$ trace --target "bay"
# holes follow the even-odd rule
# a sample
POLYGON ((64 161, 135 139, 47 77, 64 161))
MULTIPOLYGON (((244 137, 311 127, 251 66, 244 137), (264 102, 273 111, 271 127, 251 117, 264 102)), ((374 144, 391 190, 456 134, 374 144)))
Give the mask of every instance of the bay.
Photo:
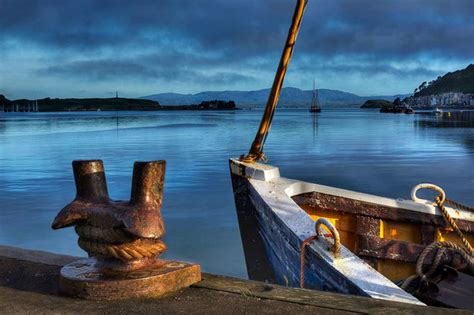
MULTIPOLYGON (((165 159, 167 164, 163 209, 168 249, 164 256, 200 263, 204 271, 246 278, 246 270, 228 169, 228 159, 247 152, 259 123, 262 112, 258 110, 237 111, 90 112, 76 113, 0 113, 0 244, 43 250, 72 255, 86 255, 76 244, 77 238, 72 228, 55 231, 51 230, 51 222, 58 211, 74 198, 75 192, 71 163, 75 159, 104 159, 109 190, 112 199, 129 199, 133 162, 165 159)), ((381 114, 373 110, 345 109, 325 109, 319 114, 311 114, 305 109, 281 109, 277 112, 265 149, 270 164, 279 166, 282 176, 394 198, 409 198, 410 188, 421 182, 431 182, 444 187, 449 198, 468 204, 474 205, 474 112, 445 113, 441 116, 381 114)))

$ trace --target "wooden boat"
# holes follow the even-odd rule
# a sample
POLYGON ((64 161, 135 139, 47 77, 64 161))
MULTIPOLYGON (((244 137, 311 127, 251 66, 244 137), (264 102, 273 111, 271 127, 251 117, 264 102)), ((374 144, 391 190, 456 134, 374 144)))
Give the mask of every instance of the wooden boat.
MULTIPOLYGON (((231 158, 230 165, 235 201, 249 278, 296 287, 300 286, 301 247, 304 240, 315 234, 315 221, 322 217, 327 219, 339 230, 341 244, 339 253, 335 254, 328 249, 333 241, 330 237, 321 237, 309 245, 304 258, 304 287, 309 288, 417 304, 422 303, 392 282, 404 279, 415 273, 415 265, 418 257, 426 246, 437 240, 453 240, 457 242, 455 233, 447 226, 440 211, 429 201, 417 202, 410 200, 392 199, 279 177, 279 168, 259 163, 247 163, 231 158)), ((470 240, 474 242, 474 213, 449 207, 449 211, 470 240)))
MULTIPOLYGON (((230 169, 236 207, 249 278, 291 286, 303 286, 307 288, 372 297, 378 299, 418 304, 422 302, 396 285, 394 281, 403 280, 404 286, 415 272, 415 265, 422 253, 421 268, 425 267, 426 249, 439 244, 434 241, 451 240, 459 243, 457 236, 464 233, 462 243, 468 250, 459 249, 470 268, 474 269, 473 250, 468 241, 474 241, 474 213, 461 206, 456 209, 443 206, 444 194, 439 198, 435 207, 432 201, 417 200, 415 188, 412 194, 413 200, 392 199, 280 177, 279 168, 257 162, 265 159, 263 149, 271 124, 286 70, 290 59, 306 4, 306 0, 298 0, 292 22, 261 123, 248 154, 237 159, 230 159, 230 169), (444 218, 450 216, 449 226, 444 218), (457 233, 451 231, 455 225, 457 233)), ((437 259, 441 252, 436 252, 437 259)))

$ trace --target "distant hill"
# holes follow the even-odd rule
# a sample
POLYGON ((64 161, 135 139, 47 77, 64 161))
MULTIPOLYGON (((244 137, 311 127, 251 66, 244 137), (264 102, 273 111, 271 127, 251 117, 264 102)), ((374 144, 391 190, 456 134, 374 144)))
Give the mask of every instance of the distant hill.
POLYGON ((20 111, 30 110, 37 101, 39 111, 44 112, 73 111, 95 111, 99 110, 103 111, 120 110, 158 110, 162 108, 158 102, 150 100, 140 99, 118 98, 85 98, 81 99, 73 98, 62 99, 58 98, 47 98, 36 100, 21 99, 13 100, 9 100, 2 95, 0 95, 0 102, 1 110, 13 111, 14 110, 13 106, 20 111))
POLYGON ((72 98, 65 99, 55 98, 54 99, 48 98, 36 100, 20 99, 10 101, 5 96, 0 94, 0 111, 31 112, 29 111, 50 112, 73 111, 145 111, 168 110, 239 110, 233 101, 224 101, 220 100, 204 101, 198 104, 175 106, 162 106, 157 102, 152 100, 142 99, 116 98, 86 98, 82 99, 72 98))
POLYGON ((430 82, 424 82, 416 89, 415 97, 433 95, 451 92, 459 92, 467 94, 474 94, 474 64, 471 64, 464 69, 448 73, 443 76, 438 77, 437 79, 430 82))
POLYGON ((6 98, 5 96, 0 94, 0 105, 7 105, 11 104, 11 101, 6 98))
MULTIPOLYGON (((208 101, 217 99, 226 101, 233 100, 239 106, 246 105, 263 106, 266 102, 270 89, 260 89, 262 90, 244 91, 207 91, 194 94, 164 93, 149 95, 140 98, 157 101, 161 104, 166 105, 183 105, 196 104, 204 101, 208 101)), ((359 106, 367 100, 376 98, 392 101, 397 97, 405 97, 409 95, 379 96, 373 96, 367 97, 337 90, 323 89, 318 90, 320 100, 323 106, 326 105, 355 105, 359 106)), ((309 106, 312 96, 312 90, 303 90, 292 87, 287 87, 282 89, 279 102, 283 106, 299 107, 300 106, 309 106)))
POLYGON ((56 99, 47 98, 45 99, 38 100, 40 111, 74 111, 93 110, 91 111, 100 110, 106 111, 115 110, 156 110, 160 108, 160 104, 155 101, 140 99, 118 98, 104 98, 64 99, 54 98, 56 99))

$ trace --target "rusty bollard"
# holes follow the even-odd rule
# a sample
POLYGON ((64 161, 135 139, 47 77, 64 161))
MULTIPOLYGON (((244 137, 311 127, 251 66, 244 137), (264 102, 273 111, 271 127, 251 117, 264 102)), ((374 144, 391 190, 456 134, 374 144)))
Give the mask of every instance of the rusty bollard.
POLYGON ((104 299, 108 300, 135 297, 158 296, 187 287, 201 280, 200 265, 159 259, 159 255, 167 249, 162 239, 165 231, 161 213, 162 198, 166 161, 135 162, 134 166, 130 201, 114 201, 109 198, 103 164, 102 160, 88 160, 72 162, 76 187, 76 198, 59 212, 52 225, 53 230, 75 225, 75 231, 79 236, 78 245, 89 254, 89 258, 73 262, 63 267, 60 274, 60 291, 66 295, 89 299, 104 299))

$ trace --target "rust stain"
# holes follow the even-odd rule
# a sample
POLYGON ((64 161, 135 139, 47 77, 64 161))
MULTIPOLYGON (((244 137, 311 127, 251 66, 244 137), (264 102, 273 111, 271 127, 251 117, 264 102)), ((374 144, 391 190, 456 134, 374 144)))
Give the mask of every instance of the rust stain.
MULTIPOLYGON (((393 280, 405 278, 413 273, 415 263, 420 254, 426 246, 437 240, 448 239, 458 243, 455 233, 450 233, 445 221, 442 217, 429 214, 416 213, 406 209, 389 207, 342 197, 316 192, 310 192, 291 197, 311 218, 316 219, 322 217, 335 221, 336 228, 341 231, 341 243, 387 277, 393 280)), ((459 226, 467 235, 469 239, 474 237, 471 232, 474 227, 473 222, 458 219, 459 226)), ((457 256, 448 252, 442 261, 454 261, 454 265, 459 265, 457 256)))
POLYGON ((59 212, 52 224, 53 230, 73 225, 79 237, 78 245, 88 253, 90 258, 68 264, 61 269, 60 280, 60 291, 66 295, 95 300, 109 300, 136 297, 157 297, 189 286, 201 280, 200 265, 162 260, 158 258, 167 248, 162 239, 165 231, 161 211, 166 161, 134 162, 131 196, 129 201, 116 201, 109 199, 103 162, 99 160, 72 161, 77 193, 76 198, 59 212))
POLYGON ((165 230, 160 210, 162 205, 162 199, 166 161, 135 162, 133 173, 131 196, 129 201, 115 201, 110 199, 108 192, 103 162, 99 160, 78 160, 72 162, 76 187, 76 197, 72 202, 62 209, 53 221, 52 228, 56 229, 73 226, 79 236, 79 246, 91 256, 96 257, 106 270, 133 270, 157 264, 157 257, 166 250, 166 246, 162 240, 165 230))

